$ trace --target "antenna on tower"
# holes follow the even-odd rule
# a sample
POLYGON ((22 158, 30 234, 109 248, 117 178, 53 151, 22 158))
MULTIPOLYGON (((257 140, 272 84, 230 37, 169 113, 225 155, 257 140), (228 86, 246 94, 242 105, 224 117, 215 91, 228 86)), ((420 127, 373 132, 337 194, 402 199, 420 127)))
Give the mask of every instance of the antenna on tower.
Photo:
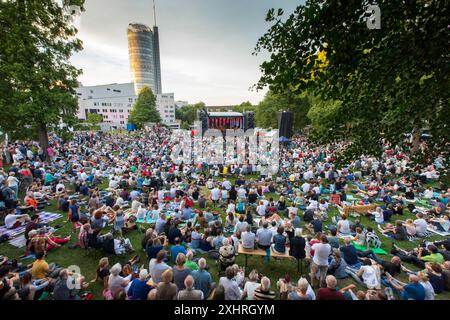
POLYGON ((155 1, 156 0, 153 0, 153 6, 154 20, 154 26, 155 26, 157 25, 156 16, 155 1))

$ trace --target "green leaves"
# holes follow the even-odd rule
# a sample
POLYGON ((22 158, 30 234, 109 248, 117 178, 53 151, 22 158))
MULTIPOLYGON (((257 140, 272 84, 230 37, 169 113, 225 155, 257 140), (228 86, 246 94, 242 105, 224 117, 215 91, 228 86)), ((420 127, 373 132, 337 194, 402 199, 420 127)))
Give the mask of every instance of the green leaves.
MULTIPOLYGON (((69 22, 70 14, 62 9, 52 0, 33 1, 29 0, 0 2, 0 32, 2 36, 2 43, 0 47, 0 126, 14 137, 23 138, 36 138, 38 129, 42 133, 46 132, 47 128, 54 129, 59 128, 62 121, 69 123, 73 122, 77 112, 78 106, 74 88, 78 86, 77 78, 81 71, 72 66, 69 61, 74 52, 81 50, 81 42, 73 36, 77 33, 69 22)), ((83 9, 84 0, 74 1, 83 9)), ((47 142, 40 140, 43 145, 47 142)), ((43 133, 40 138, 45 138, 43 133)))
POLYGON ((272 26, 257 42, 255 54, 263 50, 269 53, 271 59, 261 64, 262 75, 256 86, 259 90, 267 86, 275 93, 284 93, 288 91, 298 94, 307 91, 330 103, 313 105, 310 112, 314 136, 318 141, 330 141, 334 139, 345 139, 351 143, 348 149, 349 154, 361 152, 373 155, 380 155, 380 140, 384 139, 393 144, 402 144, 405 134, 418 130, 428 129, 433 132, 433 139, 429 140, 427 152, 432 155, 443 151, 448 154, 449 120, 444 116, 449 113, 450 89, 450 50, 448 20, 450 13, 450 1, 409 1, 394 2, 386 0, 376 1, 381 10, 381 30, 368 29, 362 17, 367 16, 364 5, 371 1, 327 1, 311 0, 300 6, 284 21, 275 18, 275 10, 270 11, 272 26), (327 63, 321 67, 317 62, 320 53, 325 54, 327 63), (331 101, 340 101, 339 109, 331 101))
POLYGON ((161 121, 160 115, 156 107, 156 98, 152 91, 150 87, 146 86, 139 92, 138 98, 131 110, 128 121, 134 124, 139 128, 143 128, 146 123, 160 123, 161 121))

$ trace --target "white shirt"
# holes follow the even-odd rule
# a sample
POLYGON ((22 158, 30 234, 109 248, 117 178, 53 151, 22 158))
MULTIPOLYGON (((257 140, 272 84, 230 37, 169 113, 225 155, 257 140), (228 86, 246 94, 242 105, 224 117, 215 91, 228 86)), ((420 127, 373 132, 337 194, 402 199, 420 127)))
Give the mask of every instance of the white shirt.
POLYGON ((258 205, 257 210, 258 215, 263 216, 265 216, 266 210, 266 206, 262 205, 258 205))
POLYGON ((321 266, 328 266, 328 258, 331 252, 331 247, 327 242, 326 244, 320 243, 316 243, 310 248, 315 251, 314 252, 313 262, 318 265, 321 266))
POLYGON ((146 215, 147 211, 147 209, 145 208, 140 207, 137 211, 137 219, 144 219, 146 215))
POLYGON ((20 219, 20 215, 11 214, 7 214, 9 215, 6 215, 5 220, 4 218, 5 225, 7 229, 11 229, 14 225, 16 222, 19 217, 20 219))
POLYGON ((246 293, 247 291, 247 300, 254 300, 254 293, 257 288, 260 287, 260 283, 248 281, 245 283, 244 290, 246 293))
POLYGON ((340 220, 337 224, 339 228, 339 232, 343 234, 350 234, 350 224, 348 220, 340 220))
POLYGON ((434 289, 429 281, 425 282, 418 282, 424 287, 425 291, 425 300, 435 300, 435 293, 434 289))
POLYGON ((211 190, 211 199, 215 201, 219 200, 220 196, 220 190, 217 188, 215 188, 211 190))
POLYGON ((246 197, 246 193, 247 193, 245 189, 244 188, 240 188, 237 190, 237 194, 239 198, 244 198, 246 197))
POLYGON ((379 283, 378 280, 377 276, 376 271, 373 266, 369 266, 363 265, 365 266, 361 266, 361 270, 363 270, 362 277, 365 284, 367 285, 369 289, 372 289, 378 286, 379 283))
POLYGON ((416 229, 417 233, 421 234, 425 234, 427 230, 428 225, 426 221, 423 219, 416 219, 415 221, 414 219, 414 224, 416 227, 416 229))
POLYGON ((303 192, 306 193, 310 191, 311 184, 310 186, 310 184, 306 182, 307 183, 304 183, 301 187, 303 192))

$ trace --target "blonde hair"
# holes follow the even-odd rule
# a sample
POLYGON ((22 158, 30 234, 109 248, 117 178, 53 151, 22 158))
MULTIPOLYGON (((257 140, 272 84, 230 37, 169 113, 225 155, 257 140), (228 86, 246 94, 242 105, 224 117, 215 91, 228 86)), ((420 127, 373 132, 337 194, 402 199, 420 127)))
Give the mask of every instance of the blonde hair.
POLYGON ((179 253, 176 258, 176 265, 179 266, 183 266, 185 264, 186 260, 186 255, 182 253, 179 253))
POLYGON ((299 279, 297 285, 299 291, 303 293, 306 293, 307 289, 308 289, 309 285, 308 281, 303 277, 299 279))
POLYGON ((172 269, 167 269, 167 270, 163 272, 161 278, 162 282, 167 283, 173 282, 172 281, 173 277, 173 273, 172 269))
POLYGON ((254 268, 254 271, 253 269, 249 275, 249 280, 252 281, 256 282, 258 279, 258 274, 256 270, 254 268))
POLYGON ((106 257, 104 257, 100 259, 99 262, 98 266, 102 268, 108 265, 109 263, 109 259, 106 257))

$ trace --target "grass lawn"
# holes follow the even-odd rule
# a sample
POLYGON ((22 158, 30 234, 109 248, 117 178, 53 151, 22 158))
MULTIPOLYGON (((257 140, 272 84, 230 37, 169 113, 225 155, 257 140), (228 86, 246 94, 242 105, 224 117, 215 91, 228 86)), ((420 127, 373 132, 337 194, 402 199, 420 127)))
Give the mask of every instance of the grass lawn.
MULTIPOLYGON (((131 240, 136 252, 130 255, 114 256, 106 255, 103 251, 92 249, 85 250, 78 248, 74 249, 70 249, 68 245, 76 243, 77 234, 72 234, 72 238, 69 244, 48 253, 47 262, 54 262, 64 267, 75 265, 79 267, 88 282, 95 278, 98 261, 105 256, 109 258, 111 267, 116 261, 124 265, 135 253, 140 256, 141 262, 148 270, 148 259, 140 244, 143 234, 138 230, 123 235, 131 240)), ((277 293, 276 286, 277 280, 288 273, 295 283, 301 275, 297 271, 297 261, 277 260, 271 259, 270 262, 265 262, 263 257, 256 257, 250 256, 248 259, 248 268, 246 271, 246 276, 251 269, 256 268, 262 273, 268 276, 272 281, 272 287, 277 293)), ((63 225, 55 234, 59 236, 66 236, 71 234, 71 224, 67 222, 67 213, 61 212, 64 217, 55 221, 49 225, 63 225)), ((10 259, 19 257, 24 251, 6 243, 0 244, 0 254, 8 256, 10 259)), ((102 286, 101 282, 91 283, 87 290, 91 291, 94 295, 94 299, 103 299, 102 294, 102 286)), ((215 281, 218 281, 218 275, 215 261, 204 256, 207 259, 210 271, 215 281)), ((392 241, 378 233, 380 238, 383 243, 382 248, 388 252, 390 251, 392 245, 392 241)), ((417 242, 404 241, 396 243, 403 249, 411 249, 417 246, 417 242)), ((359 218, 364 226, 371 226, 377 231, 376 223, 364 217, 359 218)), ((351 283, 355 283, 350 277, 349 279, 339 280, 339 286, 343 287, 351 283)), ((328 220, 323 224, 325 225, 331 222, 331 218, 339 213, 334 207, 330 212, 328 220)), ((436 296, 436 299, 445 300, 450 299, 450 293, 446 292, 436 296)), ((53 212, 57 212, 55 201, 51 201, 51 206, 45 208, 45 211, 53 212)), ((236 261, 240 266, 244 266, 245 259, 241 254, 236 261)), ((415 217, 406 209, 402 220, 415 217)), ((273 197, 276 201, 279 196, 274 193, 270 194, 266 194, 266 198, 273 197)), ((310 269, 304 262, 303 271, 304 275, 310 269)), ((403 281, 407 281, 407 277, 404 273, 398 278, 403 281)), ((441 239, 441 237, 437 236, 428 238, 428 241, 441 239)), ((390 259, 391 255, 386 256, 381 256, 384 260, 390 259)), ((407 265, 411 270, 418 270, 412 265, 407 265)), ((32 260, 19 261, 27 264, 32 262, 32 260)), ((100 188, 106 188, 108 184, 104 183, 100 188)), ((220 209, 223 217, 225 215, 224 209, 220 209)), ((201 193, 209 195, 204 189, 201 193)), ((236 179, 230 179, 232 183, 236 179)), ((356 219, 350 217, 350 221, 356 219)))

